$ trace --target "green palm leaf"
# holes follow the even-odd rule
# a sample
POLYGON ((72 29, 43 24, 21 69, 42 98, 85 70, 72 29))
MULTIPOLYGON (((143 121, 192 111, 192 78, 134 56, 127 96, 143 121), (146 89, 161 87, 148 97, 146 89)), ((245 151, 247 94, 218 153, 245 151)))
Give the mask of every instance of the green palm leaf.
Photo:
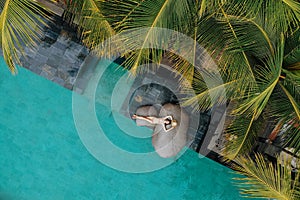
POLYGON ((237 165, 235 167, 239 174, 246 176, 241 178, 235 178, 242 194, 246 197, 251 198, 271 198, 281 200, 295 200, 300 198, 299 177, 299 173, 296 174, 296 181, 292 180, 290 164, 291 160, 287 159, 282 162, 278 159, 276 167, 271 163, 267 163, 263 157, 263 156, 259 154, 255 154, 255 159, 253 160, 248 156, 236 158, 237 165))
MULTIPOLYGON (((114 1, 115 4, 124 9, 125 9, 125 13, 121 11, 121 15, 124 15, 122 22, 117 24, 117 28, 124 32, 128 30, 136 30, 145 27, 150 27, 146 33, 144 32, 140 35, 135 35, 135 37, 143 40, 138 49, 131 52, 126 55, 126 65, 129 66, 133 74, 136 74, 140 65, 149 63, 150 61, 159 62, 161 59, 162 52, 156 51, 157 49, 148 48, 146 44, 160 44, 164 43, 168 44, 168 41, 161 41, 165 37, 161 37, 153 28, 158 27, 162 28, 166 28, 175 30, 179 30, 183 27, 186 27, 191 21, 193 10, 195 6, 192 2, 185 0, 181 1, 169 0, 164 1, 160 0, 150 1, 150 0, 138 2, 130 0, 125 1, 114 1)), ((135 49, 133 45, 132 41, 126 41, 125 39, 123 46, 125 46, 129 49, 135 49)))
POLYGON ((297 116, 292 105, 290 101, 286 96, 279 85, 275 87, 275 89, 270 98, 268 103, 268 107, 266 109, 266 114, 268 114, 268 117, 274 117, 280 119, 286 118, 286 120, 281 120, 284 121, 288 121, 288 119, 297 118, 297 116))
MULTIPOLYGON (((277 36, 277 37, 282 33, 288 33, 292 32, 295 27, 299 27, 300 17, 300 6, 299 2, 292 0, 283 0, 279 1, 267 0, 265 1, 264 1, 260 11, 261 15, 264 16, 265 21, 263 22, 266 27, 273 27, 272 30, 268 31, 268 34, 277 36)), ((267 30, 268 30, 268 28, 263 28, 267 30)))
POLYGON ((104 12, 102 8, 102 1, 96 0, 85 0, 83 1, 70 1, 68 7, 68 11, 64 17, 70 21, 74 23, 78 23, 80 32, 81 32, 83 41, 89 48, 93 49, 97 48, 97 54, 103 54, 101 46, 98 46, 108 38, 115 34, 114 30, 111 26, 106 17, 104 16, 104 12))
POLYGON ((284 55, 284 67, 287 69, 296 70, 296 69, 300 70, 300 28, 286 38, 285 50, 284 55))
POLYGON ((297 120, 300 120, 300 108, 299 104, 300 100, 300 77, 297 76, 285 70, 283 71, 286 73, 286 77, 283 82, 284 83, 279 83, 280 86, 282 90, 288 99, 289 99, 290 103, 293 107, 294 111, 296 114, 297 120))
POLYGON ((225 133, 229 135, 232 139, 227 141, 225 145, 225 147, 222 151, 222 155, 224 156, 225 160, 233 160, 240 154, 247 153, 248 150, 252 147, 247 144, 253 144, 253 143, 249 141, 254 141, 255 135, 256 137, 255 131, 253 131, 253 126, 255 118, 255 114, 252 115, 254 116, 247 118, 243 116, 236 116, 228 123, 228 127, 226 128, 225 133))
POLYGON ((126 19, 122 22, 124 23, 119 25, 125 27, 121 29, 133 29, 143 27, 148 27, 152 28, 154 27, 167 28, 175 30, 179 30, 180 28, 188 25, 192 22, 192 18, 193 10, 195 7, 195 3, 185 0, 181 1, 171 0, 148 0, 142 1, 138 3, 132 0, 127 0, 125 1, 115 1, 115 3, 123 9, 131 11, 124 17, 126 19))
POLYGON ((41 25, 46 23, 41 19, 41 16, 48 18, 45 14, 41 9, 41 8, 35 1, 23 0, 22 1, 16 0, 0 0, 0 6, 2 7, 2 11, 0 17, 0 33, 1 37, 0 40, 2 47, 4 59, 12 73, 16 73, 16 64, 20 64, 19 57, 19 53, 23 53, 23 48, 25 45, 30 48, 36 47, 36 43, 39 39, 42 33, 41 25))
MULTIPOLYGON (((228 43, 226 44, 230 46, 228 47, 227 47, 230 51, 237 50, 240 54, 241 60, 245 67, 244 69, 239 69, 242 71, 247 71, 248 75, 249 76, 254 78, 254 75, 252 71, 250 62, 249 61, 245 52, 244 50, 243 52, 243 46, 248 46, 243 44, 238 36, 238 34, 228 15, 222 7, 221 9, 224 19, 224 21, 227 27, 226 28, 228 31, 229 36, 226 38, 232 38, 232 41, 229 41, 229 45, 228 43)), ((236 53, 235 51, 234 53, 236 53)))
POLYGON ((283 147, 291 147, 295 149, 295 152, 298 152, 300 149, 300 135, 299 124, 298 126, 299 121, 296 113, 293 106, 290 101, 285 95, 283 91, 282 91, 280 87, 277 87, 275 92, 272 95, 269 101, 269 105, 266 113, 269 118, 273 118, 277 120, 275 121, 280 121, 285 122, 286 127, 282 127, 280 131, 281 135, 281 142, 283 147))
POLYGON ((266 61, 264 66, 258 67, 256 71, 255 70, 256 75, 256 79, 260 86, 259 93, 253 94, 240 105, 233 113, 236 114, 242 114, 246 113, 251 114, 255 113, 255 118, 257 119, 264 109, 267 104, 270 97, 279 80, 281 74, 282 68, 284 45, 283 34, 281 37, 281 41, 278 45, 274 56, 269 55, 266 61))
POLYGON ((284 145, 286 146, 294 149, 294 153, 297 154, 299 154, 300 148, 300 134, 299 123, 295 121, 293 121, 290 127, 283 136, 285 138, 285 142, 284 145))
POLYGON ((218 104, 219 105, 226 104, 230 100, 241 99, 247 96, 247 92, 242 88, 245 87, 245 82, 250 83, 252 79, 248 77, 233 80, 229 80, 223 83, 223 82, 219 75, 205 70, 201 70, 201 74, 195 72, 194 77, 193 88, 183 88, 182 91, 183 94, 190 94, 194 92, 196 93, 196 95, 187 99, 184 99, 184 105, 193 105, 193 107, 203 111, 210 109, 214 105, 218 104))

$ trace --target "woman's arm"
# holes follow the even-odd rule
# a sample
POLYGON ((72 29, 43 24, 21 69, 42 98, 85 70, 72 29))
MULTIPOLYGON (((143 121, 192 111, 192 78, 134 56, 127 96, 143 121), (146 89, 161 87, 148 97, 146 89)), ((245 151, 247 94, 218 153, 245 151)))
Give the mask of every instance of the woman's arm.
POLYGON ((164 128, 165 132, 167 132, 175 128, 176 127, 172 126, 169 128, 167 130, 165 125, 164 128))

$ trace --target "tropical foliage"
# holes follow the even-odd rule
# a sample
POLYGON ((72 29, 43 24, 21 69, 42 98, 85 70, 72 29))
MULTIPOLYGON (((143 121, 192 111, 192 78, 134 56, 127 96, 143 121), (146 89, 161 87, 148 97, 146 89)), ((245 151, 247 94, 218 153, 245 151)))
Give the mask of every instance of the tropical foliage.
POLYGON ((1 0, 0 3, 1 14, 0 15, 0 42, 3 53, 4 58, 8 66, 12 73, 16 73, 16 64, 20 64, 20 56, 24 51, 24 47, 30 48, 34 48, 42 33, 42 29, 41 26, 45 25, 45 21, 41 17, 45 19, 49 19, 45 11, 45 7, 43 10, 41 7, 36 1, 26 0, 1 0))
POLYGON ((291 160, 287 158, 277 161, 276 165, 274 165, 265 160, 263 156, 259 154, 255 154, 254 161, 249 157, 240 157, 236 160, 238 164, 234 168, 241 174, 245 175, 244 177, 236 178, 238 185, 241 189, 241 193, 246 197, 259 198, 270 198, 280 200, 296 200, 300 198, 300 187, 299 172, 294 174, 291 173, 292 169, 290 165, 291 160))

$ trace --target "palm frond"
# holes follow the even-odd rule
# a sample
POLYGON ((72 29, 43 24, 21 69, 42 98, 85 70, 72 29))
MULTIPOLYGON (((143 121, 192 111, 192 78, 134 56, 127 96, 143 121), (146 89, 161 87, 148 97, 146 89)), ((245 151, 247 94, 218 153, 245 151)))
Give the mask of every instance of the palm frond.
POLYGON ((293 70, 294 69, 300 69, 300 29, 299 27, 295 32, 287 37, 286 40, 285 48, 284 53, 284 60, 283 62, 284 68, 293 70))
MULTIPOLYGON (((247 18, 238 16, 228 15, 229 19, 233 22, 231 22, 236 32, 239 39, 240 44, 246 52, 256 56, 258 58, 263 58, 269 53, 274 54, 274 49, 272 41, 272 38, 270 38, 269 34, 265 28, 267 27, 262 27, 261 23, 264 19, 259 15, 254 18, 255 19, 249 18, 247 18)), ((234 48, 234 45, 233 47, 230 48, 234 48)))
POLYGON ((277 82, 275 79, 274 81, 267 85, 260 93, 256 94, 255 94, 244 101, 245 102, 241 104, 240 107, 233 111, 235 112, 232 113, 237 114, 243 114, 247 113, 247 115, 251 115, 255 113, 255 119, 257 119, 264 109, 267 104, 270 97, 277 83, 277 82))
POLYGON ((286 97, 284 92, 280 86, 277 86, 277 87, 275 91, 272 95, 269 101, 268 106, 265 113, 266 114, 268 118, 272 118, 277 121, 281 121, 285 123, 284 124, 279 131, 278 135, 280 135, 281 139, 281 145, 284 147, 291 147, 295 149, 295 152, 298 152, 300 149, 300 138, 299 119, 294 108, 289 99, 289 98, 286 97))
POLYGON ((221 12, 220 16, 218 18, 219 23, 223 24, 223 32, 226 43, 225 44, 225 48, 221 55, 219 65, 221 69, 225 75, 227 80, 236 80, 241 78, 239 77, 247 77, 244 83, 239 85, 240 88, 236 88, 243 92, 247 92, 252 91, 256 94, 257 86, 254 73, 253 74, 252 62, 249 58, 248 54, 252 50, 268 52, 268 42, 259 42, 259 40, 253 38, 256 35, 260 35, 260 37, 255 37, 261 39, 261 41, 265 41, 263 34, 258 29, 254 27, 257 32, 257 34, 255 34, 250 37, 247 34, 249 26, 253 27, 250 22, 244 22, 238 18, 234 18, 226 13, 226 9, 220 8, 221 12), (261 43, 261 45, 258 49, 258 43, 261 43))
MULTIPOLYGON (((273 51, 273 45, 271 41, 270 33, 266 29, 263 22, 265 20, 263 16, 260 15, 260 9, 262 8, 264 1, 262 0, 258 0, 254 2, 250 0, 242 1, 230 0, 232 1, 226 1, 223 5, 223 13, 227 13, 226 14, 236 32, 239 39, 239 44, 244 50, 249 49, 257 51, 256 56, 263 57, 267 51, 273 51)), ((223 14, 221 14, 217 17, 221 19, 219 20, 224 20, 223 14)))
MULTIPOLYGON (((216 73, 218 69, 217 63, 218 59, 221 55, 226 43, 225 42, 223 35, 222 25, 220 24, 210 16, 202 14, 202 16, 193 16, 194 23, 186 30, 185 34, 188 35, 193 42, 186 43, 186 42, 182 40, 180 44, 176 41, 169 46, 169 52, 165 52, 165 57, 171 60, 172 66, 173 67, 182 74, 185 79, 191 82, 197 80, 195 72, 204 69, 208 72, 216 73)), ((194 11, 197 12, 197 9, 194 11)))
POLYGON ((268 106, 266 109, 266 113, 268 116, 269 117, 281 119, 284 121, 289 120, 287 119, 297 118, 297 116, 292 105, 287 97, 279 85, 277 85, 269 100, 268 105, 268 106))
POLYGON ((234 111, 235 114, 242 114, 246 113, 251 114, 256 113, 255 118, 257 119, 264 109, 268 102, 268 101, 276 86, 280 77, 282 68, 283 56, 284 45, 283 34, 281 37, 281 41, 278 45, 274 56, 269 55, 263 67, 257 67, 257 70, 255 72, 257 78, 257 82, 258 82, 260 86, 260 90, 257 94, 253 94, 241 104, 239 108, 234 111))
POLYGON ((192 105, 196 108, 202 111, 205 111, 209 109, 214 105, 222 105, 226 104, 229 100, 233 100, 242 99, 246 97, 248 93, 243 90, 244 85, 243 84, 248 81, 249 82, 252 80, 247 77, 233 80, 228 80, 224 82, 223 81, 219 74, 215 74, 209 71, 209 72, 205 70, 201 70, 201 73, 195 73, 192 91, 189 89, 183 88, 182 93, 190 94, 194 91, 196 95, 190 98, 184 100, 183 105, 192 105))
POLYGON ((269 101, 268 105, 264 112, 264 115, 268 118, 273 120, 274 121, 283 122, 279 129, 277 134, 280 138, 280 146, 285 147, 294 148, 297 153, 300 149, 300 137, 299 120, 295 111, 289 99, 285 96, 283 91, 281 89, 278 85, 275 91, 270 98, 269 101))
POLYGON ((254 79, 254 75, 251 68, 251 65, 247 57, 246 53, 242 50, 243 48, 242 44, 234 27, 231 20, 230 19, 228 15, 224 10, 225 9, 221 8, 222 13, 224 17, 224 20, 227 25, 228 34, 229 34, 228 38, 232 38, 231 44, 230 43, 229 45, 229 49, 232 51, 233 49, 235 49, 240 53, 242 58, 243 58, 243 62, 247 68, 245 68, 249 74, 250 77, 251 75, 254 79), (234 48, 232 49, 230 49, 230 48, 232 44, 234 48))
POLYGON ((246 153, 250 149, 247 144, 252 143, 248 141, 253 141, 256 135, 254 131, 253 130, 253 125, 255 118, 255 114, 253 114, 253 116, 249 118, 247 118, 239 116, 234 116, 233 118, 228 125, 228 126, 225 131, 225 132, 231 139, 227 141, 223 150, 222 149, 222 154, 226 160, 233 160, 240 154, 246 153))
POLYGON ((293 73, 287 70, 284 69, 282 70, 285 75, 285 77, 282 82, 282 85, 285 86, 290 93, 294 98, 296 102, 300 102, 300 76, 296 75, 293 73))
POLYGON ((64 17, 70 21, 78 23, 79 27, 79 30, 81 33, 83 41, 89 48, 93 49, 97 48, 98 51, 96 51, 99 55, 104 53, 100 50, 103 50, 101 44, 107 39, 115 34, 114 30, 109 23, 103 13, 101 1, 97 0, 87 0, 83 1, 71 1, 68 5, 68 10, 64 17))
POLYGON ((191 84, 194 79, 195 71, 195 66, 191 63, 185 59, 183 59, 180 55, 174 54, 171 52, 165 52, 164 56, 169 60, 171 60, 172 67, 179 72, 182 76, 180 81, 187 81, 191 84), (185 80, 182 80, 183 79, 185 80))
POLYGON ((274 35, 278 35, 276 36, 279 37, 281 33, 289 33, 293 31, 295 27, 299 27, 300 17, 300 3, 294 0, 284 0, 280 1, 266 0, 268 1, 264 1, 263 5, 262 5, 260 13, 261 13, 265 20, 264 25, 273 27, 274 35))
POLYGON ((146 0, 142 0, 138 1, 130 0, 125 1, 117 0, 108 0, 103 3, 103 5, 104 11, 108 11, 109 12, 105 12, 105 15, 114 29, 118 32, 122 32, 122 30, 125 30, 130 28, 126 25, 130 25, 132 21, 132 14, 138 10, 139 8, 146 0))
POLYGON ((280 130, 283 132, 281 137, 282 137, 283 142, 283 146, 286 147, 293 148, 296 155, 299 153, 300 149, 300 130, 299 121, 295 120, 295 118, 293 119, 288 121, 287 119, 284 129, 285 130, 280 130))
MULTIPOLYGON (((225 104, 228 100, 226 96, 226 88, 236 88, 235 85, 236 85, 236 81, 218 85, 214 87, 207 88, 207 82, 204 82, 202 86, 205 88, 204 91, 191 98, 187 99, 184 99, 184 103, 183 104, 184 106, 189 105, 193 105, 191 106, 200 110, 201 111, 205 111, 209 109, 214 105, 219 104, 225 104)), ((183 93, 191 94, 192 91, 184 90, 183 93)), ((197 85, 197 89, 200 89, 200 85, 198 81, 197 85)), ((193 91, 195 91, 194 88, 193 91)))
MULTIPOLYGON (((215 103, 221 104, 226 102, 227 99, 241 99, 249 96, 249 94, 256 94, 258 90, 257 86, 249 59, 241 46, 237 37, 232 40, 232 44, 226 43, 220 42, 220 40, 226 41, 223 36, 224 32, 217 29, 218 33, 214 33, 210 30, 206 31, 199 30, 198 37, 197 37, 200 44, 204 44, 205 47, 216 47, 220 53, 212 56, 216 58, 220 56, 219 63, 218 63, 224 82, 214 78, 216 74, 212 71, 209 70, 214 68, 209 65, 201 64, 199 69, 205 69, 201 75, 194 72, 191 64, 181 59, 175 60, 175 67, 180 71, 190 76, 194 73, 194 88, 197 95, 185 102, 187 104, 191 104, 195 105, 199 104, 199 108, 205 110, 210 108, 215 103), (219 40, 217 45, 213 43, 209 45, 210 37, 212 35, 219 40), (207 82, 212 84, 209 86, 204 86, 207 82), (237 51, 233 50, 234 44, 237 51), (206 74, 208 72, 212 73, 210 75, 206 74), (216 82, 213 85, 212 82, 216 82)), ((205 22, 211 22, 218 24, 215 20, 208 19, 200 21, 205 22)), ((230 35, 233 34, 237 36, 236 30, 232 30, 230 35)), ((241 32, 245 32, 245 30, 238 30, 241 32)))
POLYGON ((202 17, 208 14, 209 15, 213 15, 218 12, 220 5, 220 0, 196 0, 197 10, 196 12, 199 17, 202 17))
POLYGON ((238 174, 244 175, 246 177, 241 177, 235 178, 237 185, 240 189, 241 194, 246 197, 251 198, 271 198, 281 200, 295 200, 300 198, 299 189, 299 173, 296 173, 296 178, 294 182, 292 178, 290 164, 291 160, 286 158, 283 162, 278 159, 275 167, 272 163, 268 163, 261 154, 254 154, 254 161, 248 156, 241 156, 236 159, 237 164, 235 168, 238 174))
POLYGON ((286 88, 282 86, 284 85, 280 84, 279 84, 286 95, 290 101, 290 102, 292 105, 296 114, 297 118, 298 121, 300 118, 300 112, 298 102, 296 102, 292 96, 286 88))
MULTIPOLYGON (((300 16, 299 18, 300 9, 299 2, 292 0, 272 1, 274 0, 258 0, 254 2, 250 0, 243 1, 229 0, 222 4, 222 8, 227 15, 237 19, 241 19, 245 22, 251 22, 258 28, 265 33, 264 35, 268 37, 272 41, 279 37, 281 33, 285 33, 286 36, 299 28, 300 16)), ((249 33, 253 33, 250 30, 249 33)))
POLYGON ((241 1, 234 0, 231 0, 227 1, 223 1, 222 3, 222 7, 227 14, 229 15, 242 17, 251 18, 254 16, 257 16, 257 14, 263 3, 263 1, 261 0, 253 1, 249 0, 241 1))
POLYGON ((290 17, 290 21, 295 21, 295 22, 297 26, 297 22, 299 22, 300 18, 300 3, 298 1, 292 0, 282 0, 282 1, 286 6, 287 4, 287 9, 289 9, 289 12, 292 12, 287 16, 290 17), (293 12, 294 16, 291 16, 293 12))
POLYGON ((289 99, 290 103, 293 107, 294 111, 296 114, 298 120, 300 121, 300 108, 299 104, 300 100, 300 77, 297 76, 285 70, 284 72, 286 73, 286 77, 283 82, 284 83, 279 83, 279 85, 286 96, 289 99))
POLYGON ((146 27, 152 28, 154 27, 167 28, 175 30, 178 30, 182 27, 189 25, 192 21, 192 17, 193 11, 195 7, 194 3, 186 0, 181 1, 171 0, 162 1, 160 0, 147 0, 136 3, 138 2, 131 0, 122 1, 118 0, 113 2, 118 5, 120 8, 125 9, 125 12, 128 12, 124 19, 123 24, 120 24, 121 28, 123 26, 122 30, 127 29, 133 29, 137 28, 146 27))
POLYGON ((191 32, 190 30, 187 34, 190 36, 196 34, 196 40, 210 55, 216 62, 218 61, 223 52, 226 47, 227 43, 227 38, 224 37, 224 25, 222 21, 219 21, 215 18, 208 14, 203 16, 198 16, 197 24, 195 25, 197 28, 195 33, 195 28, 193 28, 191 32))
POLYGON ((151 61, 159 62, 160 57, 161 53, 155 54, 154 49, 149 48, 148 44, 159 44, 168 43, 168 41, 163 41, 168 38, 165 38, 159 34, 154 27, 165 28, 175 30, 181 30, 185 27, 192 22, 192 14, 195 7, 194 3, 186 0, 181 1, 169 0, 164 1, 158 0, 153 1, 148 0, 140 2, 129 0, 126 1, 115 1, 115 3, 126 11, 121 14, 125 16, 124 17, 121 23, 117 24, 118 29, 124 32, 128 30, 136 30, 147 26, 148 30, 149 31, 141 33, 144 35, 134 35, 137 37, 143 39, 143 42, 139 44, 139 49, 132 48, 132 41, 124 41, 124 45, 129 49, 135 50, 126 55, 125 65, 130 66, 132 74, 136 74, 140 65, 149 63, 151 61))
POLYGON ((21 1, 13 0, 7 0, 5 1, 1 1, 0 3, 2 10, 0 17, 0 32, 1 36, 0 40, 2 47, 4 59, 12 73, 16 73, 16 64, 20 64, 19 53, 22 54, 24 45, 30 48, 35 47, 37 42, 42 34, 42 29, 41 25, 45 25, 45 22, 41 18, 41 16, 46 17, 40 6, 34 1, 25 0, 21 1))

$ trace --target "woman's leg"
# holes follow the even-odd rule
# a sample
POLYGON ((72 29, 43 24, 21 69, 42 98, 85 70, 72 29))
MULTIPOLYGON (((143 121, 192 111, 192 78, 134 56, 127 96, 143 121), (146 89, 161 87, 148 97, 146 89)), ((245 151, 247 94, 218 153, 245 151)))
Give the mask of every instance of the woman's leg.
POLYGON ((153 124, 153 117, 147 117, 135 115, 134 116, 133 114, 132 119, 138 119, 147 121, 152 124, 153 124))

